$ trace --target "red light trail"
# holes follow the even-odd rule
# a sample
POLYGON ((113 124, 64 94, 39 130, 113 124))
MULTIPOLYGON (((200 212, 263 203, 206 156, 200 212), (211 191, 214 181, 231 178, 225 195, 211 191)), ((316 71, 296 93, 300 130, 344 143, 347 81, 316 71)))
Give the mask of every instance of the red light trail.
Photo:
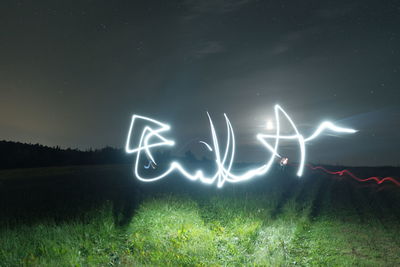
POLYGON ((372 177, 364 178, 360 178, 358 177, 350 171, 346 169, 339 171, 331 171, 321 166, 313 166, 307 163, 307 167, 313 170, 320 170, 328 174, 342 176, 347 175, 357 181, 362 182, 374 181, 378 184, 381 184, 386 181, 389 181, 393 183, 398 186, 400 186, 400 181, 397 180, 393 177, 385 177, 383 178, 374 176, 372 177))

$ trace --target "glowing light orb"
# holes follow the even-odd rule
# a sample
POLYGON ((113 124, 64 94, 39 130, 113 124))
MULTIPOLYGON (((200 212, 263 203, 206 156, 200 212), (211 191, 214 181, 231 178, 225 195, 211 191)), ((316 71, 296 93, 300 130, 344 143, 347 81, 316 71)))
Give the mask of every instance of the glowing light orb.
POLYGON ((274 128, 274 126, 272 120, 268 119, 270 120, 267 120, 266 127, 267 130, 273 130, 274 128))
POLYGON ((328 121, 321 123, 314 132, 314 133, 307 137, 301 135, 292 119, 279 105, 275 105, 274 109, 275 115, 275 134, 257 134, 256 137, 263 146, 271 152, 271 156, 259 167, 240 173, 236 173, 232 172, 232 167, 235 155, 235 137, 233 128, 229 119, 225 113, 224 115, 227 132, 225 148, 220 147, 217 135, 211 116, 207 113, 210 126, 212 141, 211 145, 203 141, 200 141, 208 150, 214 153, 214 159, 217 169, 213 175, 205 175, 202 170, 191 171, 186 169, 183 165, 176 161, 171 162, 166 170, 160 174, 150 177, 143 177, 140 172, 140 160, 143 152, 147 157, 149 162, 143 169, 148 169, 152 166, 156 166, 155 160, 151 152, 151 150, 157 147, 170 147, 174 145, 174 141, 165 138, 162 134, 171 129, 169 125, 150 118, 137 115, 133 115, 129 129, 125 149, 128 154, 136 153, 136 157, 134 165, 134 173, 137 178, 144 182, 152 182, 163 178, 175 171, 190 180, 194 181, 198 180, 206 184, 212 184, 216 183, 218 187, 222 187, 225 182, 234 183, 250 180, 255 177, 264 175, 270 170, 275 158, 283 158, 278 152, 279 142, 281 139, 288 140, 294 140, 298 142, 300 153, 300 161, 297 173, 299 177, 303 175, 306 153, 306 143, 316 138, 323 132, 327 130, 339 133, 356 133, 354 129, 340 127, 328 121), (146 125, 140 134, 139 143, 135 146, 131 146, 131 138, 135 133, 135 126, 138 120, 146 121, 146 125), (282 115, 289 122, 295 134, 293 135, 280 135, 280 116, 282 115), (273 145, 266 141, 269 139, 273 139, 273 145))

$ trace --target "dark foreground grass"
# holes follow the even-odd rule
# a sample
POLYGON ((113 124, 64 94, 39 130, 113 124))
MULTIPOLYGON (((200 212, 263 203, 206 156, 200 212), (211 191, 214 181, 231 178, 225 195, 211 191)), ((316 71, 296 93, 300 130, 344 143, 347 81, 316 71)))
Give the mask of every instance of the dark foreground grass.
MULTIPOLYGON (((295 178, 279 175, 279 179, 268 176, 268 181, 216 190, 210 187, 199 189, 181 184, 161 184, 163 189, 150 187, 142 188, 136 210, 128 220, 119 220, 120 215, 116 214, 115 199, 107 200, 73 218, 61 219, 56 216, 42 216, 31 221, 24 216, 2 218, 0 233, 0 266, 149 266, 293 266, 400 266, 400 254, 399 193, 397 188, 389 187, 383 189, 372 185, 362 186, 347 180, 336 180, 329 176, 311 175, 300 181, 295 178)), ((88 168, 83 171, 85 175, 107 171, 101 167, 88 168)), ((123 187, 112 187, 108 184, 108 188, 115 190, 123 187)), ((112 173, 112 169, 120 166, 107 168, 112 173)))

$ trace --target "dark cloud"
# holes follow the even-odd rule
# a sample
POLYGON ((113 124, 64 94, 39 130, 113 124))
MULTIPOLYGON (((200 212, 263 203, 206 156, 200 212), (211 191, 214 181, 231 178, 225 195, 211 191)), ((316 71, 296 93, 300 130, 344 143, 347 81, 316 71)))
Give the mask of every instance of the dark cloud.
POLYGON ((184 15, 184 19, 192 19, 200 17, 207 14, 224 14, 228 13, 233 12, 251 3, 256 1, 252 0, 224 0, 204 1, 188 0, 184 0, 183 5, 187 10, 187 14, 184 15))
POLYGON ((200 43, 198 49, 197 49, 194 51, 195 57, 200 58, 211 55, 220 53, 225 51, 225 49, 221 42, 217 41, 208 41, 206 42, 200 43))

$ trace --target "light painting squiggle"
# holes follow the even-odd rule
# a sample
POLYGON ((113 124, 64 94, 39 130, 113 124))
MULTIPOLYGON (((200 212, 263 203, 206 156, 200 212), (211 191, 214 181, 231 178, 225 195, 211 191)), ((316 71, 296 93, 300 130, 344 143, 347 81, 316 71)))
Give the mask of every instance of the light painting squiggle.
POLYGON ((307 165, 310 169, 315 170, 320 170, 328 174, 342 176, 347 175, 353 179, 359 182, 366 182, 373 181, 377 184, 379 185, 385 182, 390 182, 396 185, 396 186, 400 186, 400 182, 398 181, 393 177, 382 177, 374 176, 366 178, 360 178, 358 177, 350 171, 346 169, 339 171, 331 171, 321 166, 313 166, 309 164, 307 165))
POLYGON ((125 149, 128 154, 136 153, 136 158, 134 166, 134 174, 140 180, 146 182, 152 182, 163 178, 176 171, 185 177, 193 181, 198 180, 206 184, 212 184, 216 182, 218 187, 222 187, 225 182, 235 183, 252 179, 252 178, 266 174, 270 169, 276 157, 282 158, 278 152, 279 140, 286 139, 297 140, 300 150, 300 161, 297 173, 299 177, 303 175, 306 153, 305 146, 307 142, 313 140, 326 130, 328 130, 339 133, 356 133, 354 129, 339 127, 328 121, 321 123, 311 136, 305 138, 301 135, 292 119, 278 104, 274 107, 276 130, 275 134, 257 134, 256 137, 264 147, 272 153, 270 158, 261 166, 247 171, 240 174, 236 174, 231 171, 235 155, 235 135, 230 121, 226 114, 224 114, 227 132, 227 138, 226 145, 224 149, 220 147, 213 121, 208 113, 207 114, 210 126, 212 141, 212 146, 203 141, 199 141, 206 146, 208 150, 214 153, 217 169, 214 175, 208 176, 204 174, 202 170, 197 170, 193 172, 186 170, 179 162, 175 161, 170 164, 166 171, 153 177, 144 177, 140 174, 139 169, 141 155, 144 151, 149 160, 149 164, 144 168, 148 169, 151 165, 156 166, 155 160, 150 150, 157 147, 170 147, 174 145, 174 141, 165 138, 162 134, 170 130, 170 126, 166 124, 150 118, 137 115, 133 115, 129 129, 125 149), (134 126, 139 119, 156 126, 146 125, 141 133, 138 146, 131 148, 131 138, 136 128, 134 126), (294 135, 280 135, 280 114, 283 114, 293 129, 295 133, 294 135), (271 145, 265 140, 273 139, 275 144, 271 145))

